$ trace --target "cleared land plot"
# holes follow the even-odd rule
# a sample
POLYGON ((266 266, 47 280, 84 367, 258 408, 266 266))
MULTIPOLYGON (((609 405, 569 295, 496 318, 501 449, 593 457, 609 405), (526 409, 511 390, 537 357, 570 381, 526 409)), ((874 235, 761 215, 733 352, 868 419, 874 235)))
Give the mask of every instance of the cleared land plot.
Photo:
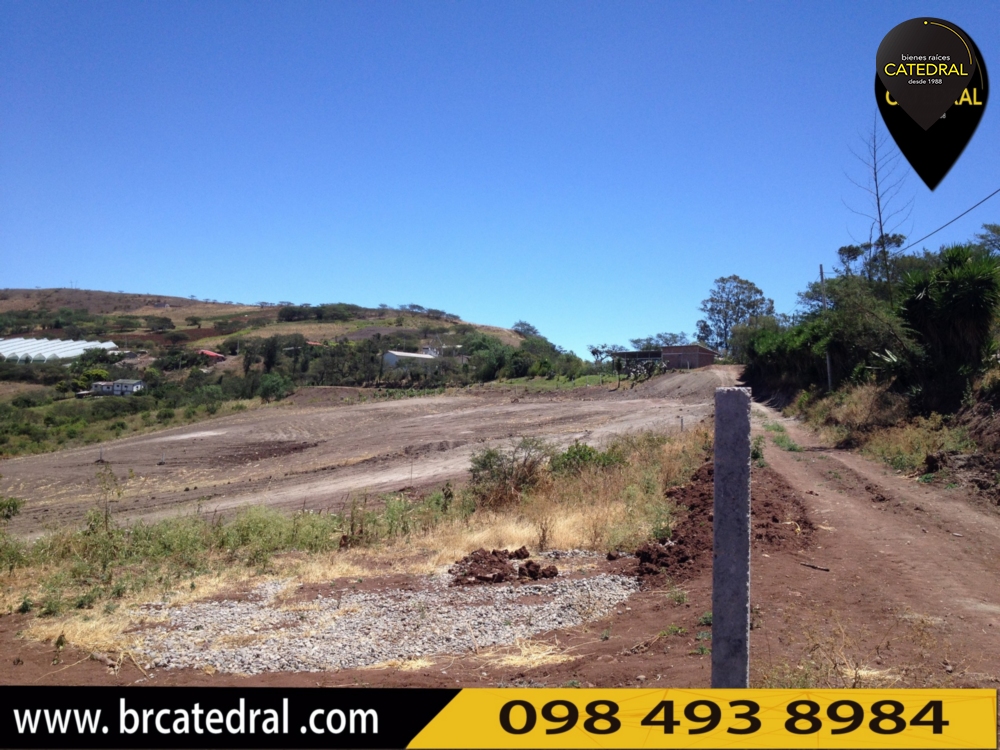
POLYGON ((52 454, 17 458, 0 462, 0 492, 25 499, 25 508, 10 528, 16 533, 30 533, 80 522, 101 496, 96 477, 100 458, 111 463, 118 476, 134 473, 114 511, 119 518, 154 518, 200 508, 203 513, 224 512, 246 504, 263 504, 294 509, 338 509, 358 494, 390 492, 408 487, 434 487, 467 477, 470 453, 486 445, 531 435, 564 447, 577 439, 591 444, 630 430, 678 430, 682 415, 689 426, 711 413, 711 397, 715 387, 735 383, 734 368, 718 367, 699 372, 669 375, 632 389, 609 386, 530 396, 496 389, 471 389, 468 393, 342 406, 298 406, 294 402, 155 433, 52 454))

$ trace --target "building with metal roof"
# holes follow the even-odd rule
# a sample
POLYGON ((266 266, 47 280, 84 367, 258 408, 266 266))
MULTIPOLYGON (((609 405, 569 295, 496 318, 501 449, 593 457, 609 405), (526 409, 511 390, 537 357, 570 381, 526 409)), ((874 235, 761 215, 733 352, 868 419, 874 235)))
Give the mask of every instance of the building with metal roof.
POLYGON ((55 362, 74 359, 80 356, 88 350, 97 348, 109 351, 117 350, 117 345, 110 341, 96 342, 53 339, 36 339, 13 338, 9 339, 0 339, 0 359, 23 364, 55 362))
POLYGON ((416 364, 421 364, 425 365, 430 364, 436 361, 438 357, 428 354, 388 350, 383 357, 385 365, 391 368, 403 365, 416 364))

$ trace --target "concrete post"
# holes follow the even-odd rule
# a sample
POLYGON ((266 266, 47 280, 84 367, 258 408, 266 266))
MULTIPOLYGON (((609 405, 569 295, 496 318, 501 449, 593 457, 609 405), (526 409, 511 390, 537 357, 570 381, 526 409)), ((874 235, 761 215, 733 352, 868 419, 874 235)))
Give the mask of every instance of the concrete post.
POLYGON ((715 401, 713 544, 713 581, 712 666, 711 687, 716 688, 745 688, 749 686, 750 552, 750 388, 716 388, 715 401))

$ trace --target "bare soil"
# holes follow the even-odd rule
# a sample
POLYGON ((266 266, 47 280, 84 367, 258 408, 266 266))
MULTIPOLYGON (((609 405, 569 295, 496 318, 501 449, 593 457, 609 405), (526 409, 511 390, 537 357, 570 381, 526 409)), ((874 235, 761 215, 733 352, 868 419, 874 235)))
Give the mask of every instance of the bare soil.
MULTIPOLYGON (((959 686, 995 687, 1000 680, 1000 597, 996 577, 1000 547, 1000 516, 993 505, 978 501, 975 488, 925 485, 849 452, 825 446, 801 426, 760 405, 754 405, 757 430, 762 417, 783 424, 802 452, 786 452, 767 442, 764 467, 753 470, 752 608, 751 663, 754 684, 776 686, 842 685, 959 686)), ((246 414, 256 428, 238 418, 114 444, 114 451, 139 462, 151 450, 171 450, 172 473, 188 472, 181 481, 209 484, 210 471, 238 480, 237 469, 250 475, 241 502, 255 497, 294 507, 325 483, 350 487, 349 479, 393 486, 406 481, 411 455, 417 481, 434 484, 461 473, 463 449, 523 431, 566 441, 577 435, 592 440, 621 429, 654 426, 683 414, 706 416, 711 412, 708 394, 696 405, 696 380, 710 393, 721 376, 707 371, 688 383, 680 401, 660 396, 664 390, 682 391, 677 380, 662 379, 631 391, 522 398, 516 405, 496 395, 460 396, 345 407, 293 407, 246 414), (283 442, 316 446, 236 467, 222 463, 219 452, 280 437, 283 442), (381 445, 379 457, 343 463, 381 445), (281 492, 262 492, 264 472, 281 492), (342 462, 327 469, 306 469, 319 461, 342 462)), ((703 616, 711 609, 711 471, 706 466, 674 496, 687 509, 674 532, 674 546, 598 563, 594 571, 641 575, 642 589, 607 618, 533 639, 570 660, 527 659, 504 667, 487 654, 469 653, 436 658, 412 671, 397 666, 330 673, 282 673, 244 677, 185 670, 144 674, 127 659, 115 670, 68 645, 62 650, 17 638, 29 615, 0 616, 0 643, 6 656, 0 674, 1 684, 308 685, 440 686, 539 685, 704 687, 710 683, 710 628, 703 616)), ((85 487, 93 456, 82 451, 4 462, 0 472, 46 497, 27 524, 44 524, 44 507, 75 517, 72 495, 61 483, 85 487)), ((361 585, 396 589, 421 585, 419 577, 395 576, 390 580, 330 581, 329 590, 361 585)), ((177 511, 182 501, 158 503, 139 498, 143 512, 177 511)), ((156 473, 157 498, 171 479, 156 473)))
POLYGON ((56 453, 0 460, 0 492, 27 500, 11 531, 28 534, 79 522, 99 499, 95 462, 103 457, 121 477, 135 473, 115 511, 123 519, 152 519, 181 512, 223 513, 247 504, 264 504, 292 509, 338 510, 354 496, 390 492, 406 488, 429 489, 465 479, 472 451, 530 434, 563 446, 577 440, 595 443, 626 431, 648 429, 678 429, 681 415, 693 423, 712 412, 709 400, 715 386, 735 383, 736 372, 721 366, 695 376, 683 373, 632 389, 609 386, 576 389, 552 394, 514 394, 491 388, 464 389, 453 394, 338 406, 360 394, 360 389, 303 389, 287 402, 185 426, 56 453), (664 398, 660 391, 674 388, 678 396, 664 398))

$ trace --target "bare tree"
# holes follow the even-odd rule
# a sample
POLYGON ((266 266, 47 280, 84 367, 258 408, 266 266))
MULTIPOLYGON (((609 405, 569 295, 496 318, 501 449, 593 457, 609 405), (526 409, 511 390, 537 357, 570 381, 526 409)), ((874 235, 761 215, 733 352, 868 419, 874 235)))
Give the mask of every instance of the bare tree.
MULTIPOLYGON (((868 220, 869 240, 849 249, 847 255, 856 258, 864 256, 863 266, 871 279, 876 265, 874 256, 877 255, 886 286, 889 302, 893 301, 893 283, 890 253, 903 245, 906 237, 896 232, 911 214, 914 200, 912 196, 907 199, 903 192, 905 188, 907 173, 899 151, 893 147, 886 132, 878 130, 878 120, 874 117, 870 133, 862 136, 863 148, 860 152, 852 148, 851 152, 864 168, 866 176, 861 180, 857 180, 848 175, 848 179, 865 194, 865 205, 860 208, 853 207, 845 201, 845 205, 854 213, 868 220)), ((846 260, 843 253, 840 260, 846 260)))

